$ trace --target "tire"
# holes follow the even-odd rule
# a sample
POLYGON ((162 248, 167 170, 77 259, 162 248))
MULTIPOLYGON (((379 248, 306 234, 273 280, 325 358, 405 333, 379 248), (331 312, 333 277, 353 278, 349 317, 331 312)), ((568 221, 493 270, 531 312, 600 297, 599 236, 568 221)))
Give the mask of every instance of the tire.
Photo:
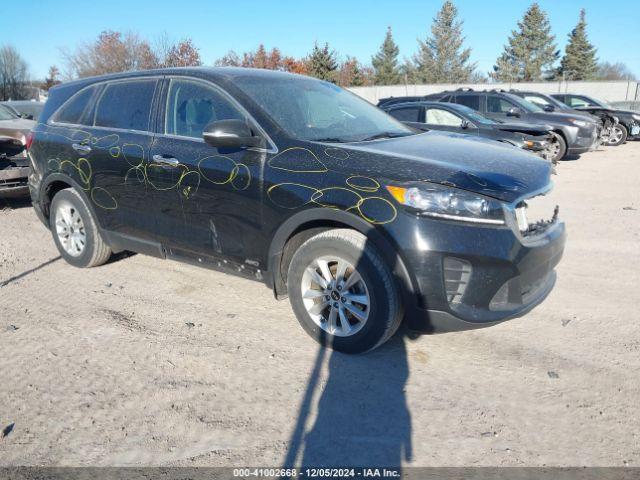
POLYGON ((390 269, 376 249, 362 233, 348 229, 333 229, 316 234, 303 243, 294 254, 288 269, 287 288, 292 308, 300 324, 308 334, 322 345, 330 347, 338 351, 352 354, 365 352, 374 349, 389 339, 398 328, 402 319, 402 311, 399 290, 390 269), (327 273, 332 281, 332 286, 327 285, 327 273), (341 276, 340 269, 345 269, 341 276), (348 289, 342 290, 343 284, 348 289))
POLYGON ((55 243, 62 257, 71 265, 82 268, 99 266, 107 262, 113 253, 102 237, 95 221, 85 202, 78 192, 70 187, 56 193, 51 204, 49 223, 55 243))
POLYGON ((554 138, 554 143, 557 143, 557 148, 554 155, 552 156, 551 160, 555 163, 562 159, 566 156, 567 150, 567 146, 566 142, 563 137, 559 134, 551 131, 551 134, 554 138))
POLYGON ((610 146, 618 146, 626 142, 628 136, 628 132, 626 128, 623 124, 618 123, 612 127, 612 131, 610 139, 607 145, 610 146))

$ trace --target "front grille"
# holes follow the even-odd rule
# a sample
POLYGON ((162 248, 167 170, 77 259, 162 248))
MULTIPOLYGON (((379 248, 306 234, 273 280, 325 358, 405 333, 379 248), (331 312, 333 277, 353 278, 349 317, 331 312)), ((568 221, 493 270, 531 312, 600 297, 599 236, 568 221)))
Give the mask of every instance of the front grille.
POLYGON ((521 233, 526 236, 539 234, 545 231, 551 225, 556 222, 559 212, 559 207, 555 202, 553 196, 549 194, 552 191, 547 191, 546 193, 532 197, 520 202, 516 207, 515 212, 518 227, 521 233))
POLYGON ((471 274, 471 265, 468 261, 451 257, 445 257, 443 264, 444 270, 444 280, 447 299, 450 304, 459 304, 468 285, 471 274))

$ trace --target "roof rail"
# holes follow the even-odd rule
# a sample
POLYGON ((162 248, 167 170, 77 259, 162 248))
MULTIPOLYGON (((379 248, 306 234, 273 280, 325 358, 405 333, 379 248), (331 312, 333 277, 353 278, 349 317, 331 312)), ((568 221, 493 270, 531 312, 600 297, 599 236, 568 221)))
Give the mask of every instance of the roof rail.
POLYGON ((469 87, 461 87, 455 90, 456 91, 474 91, 474 89, 469 87))

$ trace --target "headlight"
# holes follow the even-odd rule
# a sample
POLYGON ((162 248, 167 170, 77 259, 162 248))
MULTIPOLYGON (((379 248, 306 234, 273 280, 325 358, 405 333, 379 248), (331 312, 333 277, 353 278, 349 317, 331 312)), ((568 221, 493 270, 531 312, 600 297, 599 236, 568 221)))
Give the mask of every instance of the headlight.
POLYGON ((418 186, 385 186, 397 202, 417 211, 419 214, 438 218, 488 224, 500 225, 504 224, 504 212, 501 202, 493 199, 462 190, 431 183, 422 183, 418 186))
POLYGON ((586 127, 588 124, 588 122, 586 121, 575 119, 569 119, 570 122, 579 127, 586 127))
POLYGON ((636 114, 632 114, 632 118, 637 121, 640 121, 640 115, 636 114))

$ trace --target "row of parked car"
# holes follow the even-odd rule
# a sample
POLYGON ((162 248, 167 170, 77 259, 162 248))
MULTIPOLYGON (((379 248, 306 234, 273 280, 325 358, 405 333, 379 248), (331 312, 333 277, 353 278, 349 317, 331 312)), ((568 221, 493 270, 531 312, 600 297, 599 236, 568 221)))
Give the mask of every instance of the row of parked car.
POLYGON ((585 95, 571 94, 556 94, 548 95, 537 92, 518 90, 490 90, 478 91, 462 88, 454 91, 449 91, 423 96, 391 97, 380 100, 378 106, 400 121, 420 130, 441 130, 483 137, 507 143, 533 152, 554 162, 569 156, 574 156, 594 149, 601 145, 619 146, 629 139, 640 138, 640 112, 618 109, 604 102, 585 95))

